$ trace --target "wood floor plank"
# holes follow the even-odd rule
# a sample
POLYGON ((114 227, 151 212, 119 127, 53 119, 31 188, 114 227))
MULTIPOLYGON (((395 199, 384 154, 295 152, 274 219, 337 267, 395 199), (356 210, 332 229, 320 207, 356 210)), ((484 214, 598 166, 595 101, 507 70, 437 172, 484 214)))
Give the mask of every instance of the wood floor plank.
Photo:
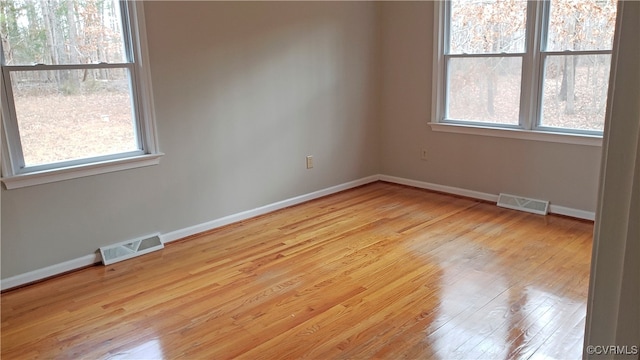
POLYGON ((561 217, 528 214, 469 199, 381 182, 377 182, 210 231, 169 245, 161 251, 104 267, 94 267, 1 294, 1 356, 12 359, 51 358, 177 358, 256 359, 279 358, 448 358, 577 358, 581 357, 591 251, 592 223, 561 217))

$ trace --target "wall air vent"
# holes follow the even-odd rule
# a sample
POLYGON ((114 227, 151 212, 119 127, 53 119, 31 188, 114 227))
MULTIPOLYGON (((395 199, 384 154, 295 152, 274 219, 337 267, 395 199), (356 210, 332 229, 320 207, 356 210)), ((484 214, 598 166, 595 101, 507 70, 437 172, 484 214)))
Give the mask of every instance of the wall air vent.
POLYGON ((538 214, 543 215, 547 215, 548 211, 549 203, 550 202, 541 200, 533 199, 501 193, 498 199, 497 205, 501 207, 517 210, 538 214))
POLYGON ((138 256, 164 248, 164 244, 159 234, 144 237, 115 244, 103 247, 100 248, 103 264, 108 265, 138 256))

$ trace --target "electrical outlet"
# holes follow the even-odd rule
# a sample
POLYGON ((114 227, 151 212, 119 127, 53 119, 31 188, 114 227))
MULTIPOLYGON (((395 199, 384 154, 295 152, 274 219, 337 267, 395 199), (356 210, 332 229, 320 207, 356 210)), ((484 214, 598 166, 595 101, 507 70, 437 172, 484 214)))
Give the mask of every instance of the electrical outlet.
POLYGON ((425 161, 428 159, 428 154, 427 149, 422 148, 424 149, 421 150, 421 159, 425 161))
POLYGON ((313 156, 310 155, 306 157, 306 168, 309 169, 313 168, 313 156))

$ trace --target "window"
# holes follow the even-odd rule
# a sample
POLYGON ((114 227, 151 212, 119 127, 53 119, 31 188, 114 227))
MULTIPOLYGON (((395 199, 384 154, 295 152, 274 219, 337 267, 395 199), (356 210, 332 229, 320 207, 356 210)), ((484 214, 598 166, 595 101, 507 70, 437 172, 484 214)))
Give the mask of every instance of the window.
POLYGON ((436 58, 434 64, 434 125, 455 125, 471 128, 512 130, 521 132, 578 135, 586 137, 601 137, 603 129, 616 10, 616 0, 543 1, 498 0, 454 0, 436 3, 437 26, 435 44, 436 58))
POLYGON ((2 37, 2 108, 4 145, 3 152, 3 181, 8 188, 18 187, 131 168, 156 164, 161 154, 157 149, 146 48, 142 2, 130 2, 111 0, 51 0, 47 1, 9 0, 0 4, 0 33, 2 37))

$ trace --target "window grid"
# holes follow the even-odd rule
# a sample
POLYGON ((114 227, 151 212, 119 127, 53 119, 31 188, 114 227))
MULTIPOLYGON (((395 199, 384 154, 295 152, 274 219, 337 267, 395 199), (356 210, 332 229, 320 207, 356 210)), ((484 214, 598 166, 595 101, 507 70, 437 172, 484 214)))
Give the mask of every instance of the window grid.
POLYGON ((542 124, 542 112, 544 89, 545 67, 550 56, 566 56, 611 55, 612 50, 583 50, 547 51, 547 44, 549 29, 550 7, 550 1, 544 1, 528 2, 527 6, 525 52, 475 53, 458 53, 454 54, 450 52, 451 40, 451 1, 445 1, 441 7, 441 14, 436 13, 436 21, 441 23, 437 29, 436 34, 440 40, 436 39, 436 51, 441 51, 442 60, 436 59, 436 63, 442 63, 437 71, 441 72, 442 78, 436 74, 434 80, 440 84, 438 88, 443 95, 434 95, 434 106, 436 117, 442 123, 488 127, 505 128, 564 133, 582 135, 602 135, 602 130, 588 130, 565 127, 553 127, 542 124), (496 123, 464 119, 457 119, 450 117, 450 99, 449 95, 451 72, 451 60, 457 59, 509 58, 522 58, 522 65, 519 114, 518 119, 518 124, 496 123))
POLYGON ((146 51, 140 47, 147 45, 140 43, 142 35, 137 27, 144 24, 141 5, 126 1, 120 1, 120 22, 124 44, 125 62, 105 63, 90 63, 15 65, 5 65, 4 50, 0 51, 2 66, 2 88, 4 143, 3 179, 6 184, 13 176, 63 170, 65 174, 63 178, 69 178, 68 173, 78 166, 91 165, 91 174, 97 173, 95 169, 104 165, 104 172, 116 171, 107 168, 129 168, 136 167, 132 163, 139 162, 146 166, 154 162, 161 153, 157 152, 151 95, 149 90, 148 69, 143 69, 140 60, 140 53, 146 51), (12 73, 23 72, 38 72, 68 70, 99 70, 101 69, 123 69, 128 76, 129 99, 132 111, 133 129, 137 150, 120 152, 26 166, 13 92, 12 73), (114 161, 123 160, 130 165, 117 165, 114 161), (140 71, 147 72, 141 77, 140 71), (144 155, 153 155, 150 159, 144 155))

